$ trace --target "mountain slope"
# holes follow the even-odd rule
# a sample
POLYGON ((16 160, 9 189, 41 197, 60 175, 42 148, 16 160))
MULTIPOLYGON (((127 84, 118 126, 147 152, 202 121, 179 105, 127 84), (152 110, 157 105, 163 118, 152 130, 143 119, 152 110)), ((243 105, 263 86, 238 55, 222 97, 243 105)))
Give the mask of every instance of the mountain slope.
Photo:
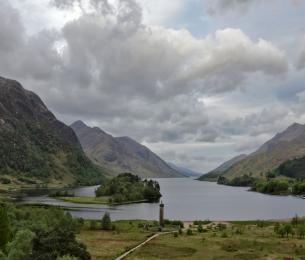
POLYGON ((305 155, 305 125, 297 124, 295 123, 287 128, 285 131, 276 135, 270 140, 261 146, 258 150, 251 154, 241 161, 236 163, 226 171, 222 175, 230 179, 246 174, 255 177, 259 177, 266 173, 266 172, 274 170, 286 161, 301 157, 305 155))
POLYGON ((76 136, 72 129, 56 119, 54 115, 50 112, 38 96, 32 92, 24 89, 17 81, 7 79, 0 77, 0 175, 7 175, 21 182, 26 178, 32 178, 46 182, 62 184, 89 184, 97 181, 103 179, 102 171, 89 160, 84 154, 76 136))
POLYGON ((115 176, 123 172, 130 172, 143 178, 162 177, 181 177, 182 175, 173 169, 162 160, 162 159, 152 152, 146 147, 140 144, 128 137, 114 137, 96 127, 91 128, 80 121, 78 121, 70 125, 77 135, 84 150, 90 159, 91 158, 96 163, 105 167, 115 176))
POLYGON ((172 168, 179 172, 183 175, 187 177, 197 177, 202 175, 202 173, 197 172, 187 168, 178 166, 172 163, 168 162, 166 163, 172 168))
POLYGON ((201 176, 198 180, 204 181, 205 180, 210 180, 217 181, 217 178, 230 168, 233 165, 242 160, 246 158, 248 156, 245 154, 241 154, 225 162, 219 166, 215 169, 206 174, 201 176))

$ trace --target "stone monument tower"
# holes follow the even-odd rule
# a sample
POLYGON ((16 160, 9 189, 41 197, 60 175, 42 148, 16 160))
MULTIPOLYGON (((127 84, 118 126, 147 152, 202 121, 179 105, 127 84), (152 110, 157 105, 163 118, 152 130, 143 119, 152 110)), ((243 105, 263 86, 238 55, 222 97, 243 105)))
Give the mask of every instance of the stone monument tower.
POLYGON ((162 201, 161 200, 160 206, 159 217, 159 221, 160 227, 164 227, 164 205, 162 201))

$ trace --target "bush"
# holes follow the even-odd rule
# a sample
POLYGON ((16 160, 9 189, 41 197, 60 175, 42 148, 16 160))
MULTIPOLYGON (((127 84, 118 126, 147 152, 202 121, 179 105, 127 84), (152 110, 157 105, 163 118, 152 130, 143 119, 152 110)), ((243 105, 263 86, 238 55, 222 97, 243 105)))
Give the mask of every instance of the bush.
MULTIPOLYGON (((76 257, 81 260, 89 260, 90 256, 84 245, 76 240, 77 220, 72 218, 70 214, 66 213, 62 210, 53 208, 45 209, 47 208, 25 207, 19 207, 17 208, 12 205, 8 206, 8 215, 12 227, 13 241, 21 241, 21 243, 25 243, 26 239, 24 237, 28 239, 31 235, 25 235, 23 230, 27 230, 34 234, 32 242, 32 247, 31 254, 29 259, 42 260, 48 259, 49 260, 54 260, 58 257, 66 255, 70 255, 76 257), (22 237, 24 239, 19 239, 18 237, 22 237)), ((22 258, 22 260, 27 260, 26 258, 22 258)), ((16 242, 18 246, 20 242, 16 242)), ((13 248, 18 248, 17 245, 13 248)))
POLYGON ((5 177, 1 177, 0 179, 0 183, 3 184, 10 184, 11 182, 11 180, 5 177))
POLYGON ((6 245, 9 241, 11 234, 10 225, 8 216, 6 207, 2 205, 0 207, 0 250, 4 250, 6 246, 6 245))
POLYGON ((112 230, 112 225, 110 216, 108 212, 105 212, 105 213, 102 219, 101 225, 101 229, 104 230, 112 230))
POLYGON ((97 230, 98 229, 97 226, 98 228, 97 221, 95 220, 90 220, 89 224, 90 222, 90 228, 89 226, 90 230, 97 230))
POLYGON ((35 234, 29 230, 27 229, 25 230, 21 230, 17 232, 14 239, 8 246, 8 255, 7 259, 10 260, 24 260, 31 259, 31 255, 33 247, 33 240, 35 236, 35 234))
POLYGON ((221 237, 222 238, 227 238, 228 236, 226 232, 222 232, 221 237))
POLYGON ((199 224, 197 228, 197 230, 200 234, 201 233, 203 232, 203 228, 201 224, 199 224))
POLYGON ((189 235, 193 235, 193 231, 191 229, 187 229, 187 233, 185 234, 189 235))
POLYGON ((69 255, 67 255, 65 256, 59 257, 55 260, 78 260, 78 259, 69 255))

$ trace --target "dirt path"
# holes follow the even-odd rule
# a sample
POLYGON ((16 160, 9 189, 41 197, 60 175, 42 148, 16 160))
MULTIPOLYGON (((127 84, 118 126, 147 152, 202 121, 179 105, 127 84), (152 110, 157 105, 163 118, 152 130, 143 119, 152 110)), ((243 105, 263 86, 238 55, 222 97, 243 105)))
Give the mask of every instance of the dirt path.
POLYGON ((119 260, 123 259, 136 250, 149 242, 157 237, 161 235, 164 235, 176 232, 177 231, 170 231, 172 232, 167 232, 154 234, 154 235, 150 237, 146 240, 140 244, 126 252, 120 256, 115 259, 115 260, 119 260))

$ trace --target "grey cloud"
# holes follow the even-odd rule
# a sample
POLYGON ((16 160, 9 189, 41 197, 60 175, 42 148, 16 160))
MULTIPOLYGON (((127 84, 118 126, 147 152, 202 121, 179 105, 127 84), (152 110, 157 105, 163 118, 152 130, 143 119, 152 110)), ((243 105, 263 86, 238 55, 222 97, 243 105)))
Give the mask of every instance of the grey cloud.
POLYGON ((305 37, 304 37, 302 42, 301 45, 300 50, 298 56, 297 62, 296 63, 296 67, 299 69, 304 69, 305 67, 305 37))
POLYGON ((211 15, 216 15, 232 11, 233 10, 245 11, 251 4, 261 1, 262 0, 209 0, 208 3, 208 13, 211 15))
MULTIPOLYGON (((95 123, 111 133, 121 135, 123 131, 136 139, 151 142, 166 141, 175 143, 190 142, 213 142, 222 134, 213 127, 209 113, 198 98, 204 93, 212 94, 232 91, 242 88, 249 76, 259 73, 272 77, 285 73, 287 69, 285 54, 269 42, 263 40, 253 41, 239 29, 220 30, 203 38, 196 38, 186 30, 176 30, 145 25, 141 22, 142 16, 141 8, 132 0, 119 1, 119 6, 113 6, 105 1, 91 1, 91 6, 88 10, 84 7, 84 11, 81 17, 68 23, 59 31, 45 30, 33 36, 26 36, 16 11, 9 7, 3 14, 0 19, 17 16, 15 27, 10 26, 11 39, 16 36, 16 45, 11 52, 5 51, 6 45, 0 50, 1 58, 0 66, 5 74, 22 81, 24 85, 40 94, 50 107, 67 121, 80 118, 95 123), (62 47, 59 53, 56 48, 57 43, 62 47)), ((59 8, 68 8, 76 1, 54 1, 59 8)), ((5 35, 8 30, 5 23, 0 23, 0 36, 5 35)))

